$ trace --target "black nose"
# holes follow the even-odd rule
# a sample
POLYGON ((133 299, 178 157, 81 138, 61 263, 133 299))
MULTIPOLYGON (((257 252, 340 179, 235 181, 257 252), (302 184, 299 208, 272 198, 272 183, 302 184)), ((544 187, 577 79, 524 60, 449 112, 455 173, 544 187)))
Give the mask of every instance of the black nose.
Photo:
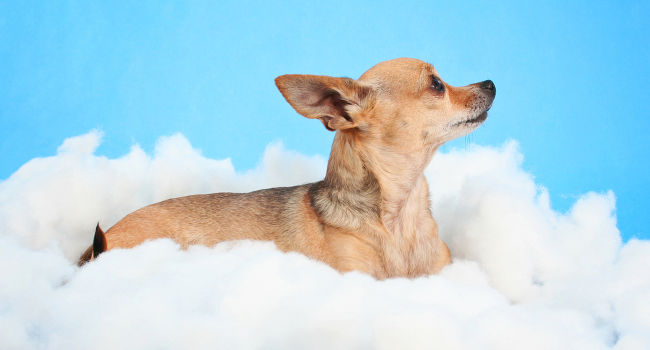
POLYGON ((493 94, 494 96, 496 93, 496 88, 494 84, 491 80, 487 80, 482 82, 481 81, 480 86, 481 88, 487 90, 493 94))

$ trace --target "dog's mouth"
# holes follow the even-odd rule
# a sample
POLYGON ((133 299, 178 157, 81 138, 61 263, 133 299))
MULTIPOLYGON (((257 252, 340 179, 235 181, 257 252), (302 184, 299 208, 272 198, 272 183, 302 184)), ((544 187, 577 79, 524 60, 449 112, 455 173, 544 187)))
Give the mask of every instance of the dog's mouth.
POLYGON ((456 123, 455 122, 454 126, 473 126, 481 123, 485 121, 487 118, 489 107, 488 109, 481 113, 477 116, 473 118, 464 120, 456 123))

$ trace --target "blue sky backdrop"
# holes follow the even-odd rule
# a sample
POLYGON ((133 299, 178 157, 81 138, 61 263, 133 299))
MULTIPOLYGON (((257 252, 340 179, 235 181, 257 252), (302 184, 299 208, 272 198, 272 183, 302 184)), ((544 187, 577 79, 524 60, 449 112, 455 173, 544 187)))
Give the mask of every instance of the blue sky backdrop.
MULTIPOLYGON (((109 156, 122 155, 136 142, 150 151, 157 137, 180 131, 209 158, 230 157, 240 171, 255 166, 267 144, 277 140, 302 153, 328 155, 332 135, 317 121, 307 120, 294 113, 276 89, 272 79, 281 74, 301 73, 356 77, 379 61, 407 56, 432 62, 446 82, 459 86, 492 78, 497 87, 497 97, 487 123, 471 136, 472 143, 498 145, 511 138, 519 141, 525 158, 524 167, 550 190, 553 207, 565 211, 581 192, 614 190, 617 197, 619 225, 624 237, 650 237, 648 210, 650 203, 650 142, 647 135, 650 124, 650 3, 646 1, 523 2, 439 2, 331 1, 327 2, 173 1, 92 2, 84 1, 0 1, 0 178, 4 179, 32 157, 52 155, 63 139, 98 127, 107 135, 99 153, 109 156)), ((467 140, 459 139, 445 147, 463 147, 467 140)))

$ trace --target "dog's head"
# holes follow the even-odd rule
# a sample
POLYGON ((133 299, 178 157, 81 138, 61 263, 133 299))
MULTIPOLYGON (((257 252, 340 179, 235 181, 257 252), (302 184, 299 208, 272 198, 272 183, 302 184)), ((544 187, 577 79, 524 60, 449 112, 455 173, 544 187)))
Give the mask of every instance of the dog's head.
POLYGON ((454 87, 445 83, 431 64, 416 59, 400 58, 380 63, 365 72, 358 80, 312 75, 284 75, 276 78, 276 84, 283 95, 296 111, 306 117, 320 119, 328 130, 354 133, 367 142, 398 152, 417 152, 427 148, 434 148, 451 139, 468 134, 484 122, 494 99, 496 90, 494 84, 489 80, 461 87, 454 87))

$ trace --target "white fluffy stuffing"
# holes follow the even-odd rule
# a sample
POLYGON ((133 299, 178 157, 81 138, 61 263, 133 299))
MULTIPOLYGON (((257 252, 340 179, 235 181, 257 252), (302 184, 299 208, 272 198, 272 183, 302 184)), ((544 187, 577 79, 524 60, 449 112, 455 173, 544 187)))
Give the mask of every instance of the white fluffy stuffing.
POLYGON ((152 157, 135 145, 127 155, 113 160, 94 154, 102 135, 95 131, 65 140, 54 157, 32 159, 0 185, 0 349, 221 349, 357 348, 404 349, 650 349, 650 242, 638 239, 623 243, 616 225, 614 193, 588 193, 579 198, 567 214, 552 210, 547 191, 521 168, 522 157, 515 141, 498 148, 474 146, 469 149, 437 154, 426 172, 432 192, 432 209, 443 239, 449 244, 455 262, 437 276, 379 281, 358 272, 341 275, 327 266, 295 253, 284 254, 267 242, 226 242, 211 248, 197 246, 183 252, 172 240, 154 240, 131 250, 112 250, 80 269, 73 262, 90 243, 97 220, 106 229, 130 211, 159 200, 190 194, 224 191, 242 191, 316 181, 324 175, 326 160, 283 150, 281 145, 269 145, 258 168, 244 173, 236 172, 229 160, 215 160, 204 157, 181 135, 160 138, 152 157))

